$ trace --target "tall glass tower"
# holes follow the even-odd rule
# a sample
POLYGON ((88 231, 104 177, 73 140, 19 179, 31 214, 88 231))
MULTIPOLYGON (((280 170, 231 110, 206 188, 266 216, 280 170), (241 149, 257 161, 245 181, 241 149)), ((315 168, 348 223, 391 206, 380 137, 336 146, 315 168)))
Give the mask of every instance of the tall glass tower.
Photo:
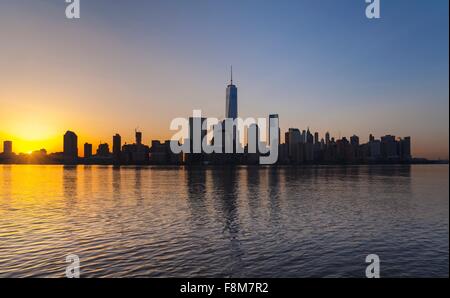
POLYGON ((230 83, 227 87, 226 92, 226 109, 225 118, 230 118, 235 119, 238 117, 237 100, 237 88, 233 83, 233 78, 232 67, 231 70, 231 78, 230 83))

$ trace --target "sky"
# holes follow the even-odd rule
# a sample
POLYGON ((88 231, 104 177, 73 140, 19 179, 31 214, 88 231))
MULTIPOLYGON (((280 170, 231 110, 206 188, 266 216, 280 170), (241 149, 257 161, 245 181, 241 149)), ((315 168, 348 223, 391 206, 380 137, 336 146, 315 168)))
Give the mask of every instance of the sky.
POLYGON ((449 0, 381 0, 381 19, 367 19, 365 15, 366 4, 364 0, 296 0, 290 1, 220 0, 129 0, 125 1, 81 0, 81 18, 76 20, 65 19, 65 0, 0 0, 0 141, 12 140, 14 152, 27 152, 44 148, 51 152, 62 151, 62 136, 67 129, 77 132, 80 154, 83 142, 94 143, 94 148, 101 142, 111 143, 113 134, 120 133, 124 142, 133 142, 136 127, 143 132, 143 141, 170 139, 174 132, 169 130, 170 122, 176 117, 189 117, 194 109, 201 109, 204 116, 222 118, 225 112, 225 90, 233 64, 234 83, 238 86, 239 117, 266 117, 272 113, 279 113, 281 130, 293 127, 319 132, 322 138, 327 130, 336 138, 356 134, 364 143, 371 132, 377 137, 387 134, 412 137, 412 153, 415 157, 448 158, 449 154, 449 0))

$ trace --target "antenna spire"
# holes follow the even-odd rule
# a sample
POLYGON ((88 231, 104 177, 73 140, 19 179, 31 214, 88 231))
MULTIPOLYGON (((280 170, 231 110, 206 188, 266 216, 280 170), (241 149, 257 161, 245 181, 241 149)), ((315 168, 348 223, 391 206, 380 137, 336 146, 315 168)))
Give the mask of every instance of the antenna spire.
POLYGON ((233 83, 233 69, 231 64, 231 86, 233 83))

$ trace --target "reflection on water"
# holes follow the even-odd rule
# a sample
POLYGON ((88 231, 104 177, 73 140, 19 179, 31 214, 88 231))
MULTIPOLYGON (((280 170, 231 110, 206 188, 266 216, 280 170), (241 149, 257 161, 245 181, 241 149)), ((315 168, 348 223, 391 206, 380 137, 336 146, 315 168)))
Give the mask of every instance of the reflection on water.
POLYGON ((76 254, 81 258, 81 276, 118 277, 318 277, 346 276, 365 277, 365 255, 375 253, 381 257, 381 276, 448 276, 448 165, 317 167, 225 167, 221 168, 71 166, 6 166, 0 166, 0 277, 37 276, 64 276, 67 254, 76 254))

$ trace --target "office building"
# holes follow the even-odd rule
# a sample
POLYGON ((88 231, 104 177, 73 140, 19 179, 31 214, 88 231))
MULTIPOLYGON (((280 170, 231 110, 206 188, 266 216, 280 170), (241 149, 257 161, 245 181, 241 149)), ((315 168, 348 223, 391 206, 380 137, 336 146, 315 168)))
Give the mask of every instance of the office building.
POLYGON ((295 128, 289 128, 288 134, 289 132, 288 144, 289 142, 288 149, 289 158, 292 162, 296 163, 300 163, 303 162, 303 139, 302 141, 303 136, 299 129, 295 128))
POLYGON ((319 144, 320 140, 319 142, 319 134, 320 133, 316 132, 314 134, 314 144, 319 144))
POLYGON ((275 122, 278 122, 278 146, 281 142, 281 135, 279 125, 279 116, 278 114, 273 114, 269 115, 269 132, 268 137, 269 135, 268 142, 269 146, 271 143, 271 139, 277 137, 271 135, 271 125, 275 125, 275 123, 273 123, 272 124, 271 119, 278 120, 278 121, 275 122))
POLYGON ((234 120, 238 117, 238 108, 237 103, 238 97, 237 92, 237 88, 233 83, 233 76, 232 67, 231 69, 231 78, 230 83, 227 87, 226 92, 226 109, 225 118, 230 118, 234 120))
MULTIPOLYGON (((115 134, 113 137, 113 154, 114 160, 115 162, 119 162, 121 157, 121 146, 122 148, 121 141, 121 137, 119 134, 115 134)), ((140 138, 142 137, 141 135, 140 138)))
POLYGON ((398 143, 393 135, 388 135, 381 137, 381 154, 383 159, 393 161, 397 160, 399 158, 398 149, 398 143))
POLYGON ((84 158, 86 158, 87 159, 92 157, 92 144, 86 143, 84 145, 84 158))
POLYGON ((108 157, 110 156, 110 152, 109 145, 106 143, 100 143, 97 149, 96 156, 99 157, 108 157))
POLYGON ((350 141, 351 145, 355 147, 359 146, 359 137, 355 135, 354 135, 350 137, 350 141))
MULTIPOLYGON (((203 128, 205 124, 206 118, 200 117, 189 117, 189 133, 187 141, 189 142, 189 153, 186 153, 186 162, 190 164, 197 163, 204 163, 204 158, 202 142, 207 135, 207 130, 203 128)), ((222 148, 224 148, 225 141, 224 138, 224 133, 222 139, 222 148)), ((221 128, 224 130, 224 127, 221 128)))
POLYGON ((77 135, 73 132, 71 131, 67 131, 64 136, 63 145, 63 152, 65 160, 69 162, 77 159, 78 155, 77 139, 77 135))
POLYGON ((12 155, 13 152, 12 147, 12 141, 4 141, 3 144, 3 153, 6 155, 12 155))
POLYGON ((400 157, 402 161, 409 161, 412 159, 411 150, 411 139, 409 136, 399 140, 400 144, 399 142, 400 152, 400 157))
POLYGON ((121 158, 121 162, 128 164, 145 164, 149 162, 149 158, 150 150, 149 146, 142 144, 142 133, 138 131, 135 131, 135 144, 126 144, 122 146, 121 158))

